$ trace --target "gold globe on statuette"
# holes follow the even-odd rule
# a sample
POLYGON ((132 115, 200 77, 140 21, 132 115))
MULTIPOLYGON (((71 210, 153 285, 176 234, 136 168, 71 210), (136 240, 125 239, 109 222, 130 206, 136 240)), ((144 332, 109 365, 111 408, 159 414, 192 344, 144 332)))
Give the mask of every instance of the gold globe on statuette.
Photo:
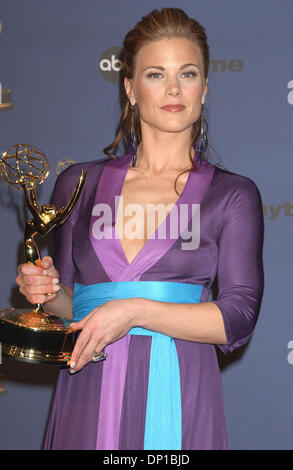
MULTIPOLYGON (((53 229, 64 223, 70 215, 80 196, 87 174, 82 170, 72 195, 66 205, 57 210, 54 205, 50 204, 39 205, 36 197, 35 188, 46 180, 49 174, 49 167, 47 158, 43 151, 34 146, 20 143, 11 147, 3 153, 0 162, 0 172, 3 179, 18 189, 23 190, 26 205, 32 216, 26 220, 24 236, 24 249, 26 262, 37 264, 41 258, 39 249, 34 238, 37 234, 44 238, 53 229)), ((73 333, 67 320, 62 317, 62 312, 58 315, 53 315, 46 313, 43 304, 36 304, 33 309, 0 308, 0 339, 3 354, 22 361, 49 364, 60 364, 69 362, 74 343, 73 333)))

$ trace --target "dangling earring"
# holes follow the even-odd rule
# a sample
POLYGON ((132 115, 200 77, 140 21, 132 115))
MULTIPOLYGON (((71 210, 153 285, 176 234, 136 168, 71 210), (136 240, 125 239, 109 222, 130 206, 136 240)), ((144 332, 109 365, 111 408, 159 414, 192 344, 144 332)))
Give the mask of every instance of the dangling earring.
POLYGON ((136 163, 137 155, 136 156, 137 150, 137 142, 134 125, 134 117, 135 105, 132 106, 130 103, 131 109, 131 113, 132 111, 131 118, 131 124, 130 137, 131 141, 130 144, 130 148, 129 153, 133 153, 132 160, 132 164, 131 162, 132 167, 135 167, 136 163))
POLYGON ((201 119, 201 127, 200 134, 195 144, 195 150, 200 153, 204 153, 207 149, 208 144, 207 139, 207 135, 204 129, 204 122, 203 113, 204 105, 202 106, 201 119))

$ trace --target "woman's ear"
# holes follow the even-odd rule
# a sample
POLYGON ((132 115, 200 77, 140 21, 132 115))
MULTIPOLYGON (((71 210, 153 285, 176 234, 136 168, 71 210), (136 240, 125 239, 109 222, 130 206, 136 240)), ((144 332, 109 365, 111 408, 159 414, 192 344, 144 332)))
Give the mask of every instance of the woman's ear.
POLYGON ((208 90, 208 78, 206 78, 203 92, 202 97, 202 105, 204 105, 206 97, 208 90))
POLYGON ((132 82, 131 80, 126 77, 124 79, 124 85, 126 94, 132 106, 134 106, 136 102, 133 91, 132 82))

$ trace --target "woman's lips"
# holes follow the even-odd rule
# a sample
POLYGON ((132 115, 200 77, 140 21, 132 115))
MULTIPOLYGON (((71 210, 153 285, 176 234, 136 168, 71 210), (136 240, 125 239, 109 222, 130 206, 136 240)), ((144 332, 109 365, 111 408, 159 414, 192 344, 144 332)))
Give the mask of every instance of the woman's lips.
POLYGON ((167 105, 162 107, 161 109, 162 109, 169 112, 179 112, 184 110, 185 108, 185 106, 177 104, 178 105, 167 105))

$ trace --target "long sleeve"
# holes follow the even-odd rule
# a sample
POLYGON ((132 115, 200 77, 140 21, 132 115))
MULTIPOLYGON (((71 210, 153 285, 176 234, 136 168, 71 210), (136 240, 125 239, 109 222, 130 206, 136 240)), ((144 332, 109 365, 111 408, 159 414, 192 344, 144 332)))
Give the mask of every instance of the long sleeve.
MULTIPOLYGON (((54 264, 59 273, 60 282, 73 289, 75 274, 75 268, 72 255, 72 235, 73 227, 78 216, 78 209, 79 201, 78 201, 71 214, 65 222, 53 231, 53 244, 54 248, 53 257, 54 264)), ((66 205, 70 198, 78 181, 80 166, 79 164, 75 164, 63 171, 58 177, 56 181, 51 200, 52 204, 54 204, 57 210, 66 205)))
POLYGON ((226 335, 228 341, 227 345, 218 345, 226 355, 247 342, 251 336, 256 324, 259 315, 264 285, 264 277, 262 256, 264 229, 263 213, 261 197, 257 187, 249 178, 243 178, 238 188, 234 191, 226 205, 223 224, 219 241, 218 274, 218 297, 214 302, 220 310, 223 318, 226 335))

